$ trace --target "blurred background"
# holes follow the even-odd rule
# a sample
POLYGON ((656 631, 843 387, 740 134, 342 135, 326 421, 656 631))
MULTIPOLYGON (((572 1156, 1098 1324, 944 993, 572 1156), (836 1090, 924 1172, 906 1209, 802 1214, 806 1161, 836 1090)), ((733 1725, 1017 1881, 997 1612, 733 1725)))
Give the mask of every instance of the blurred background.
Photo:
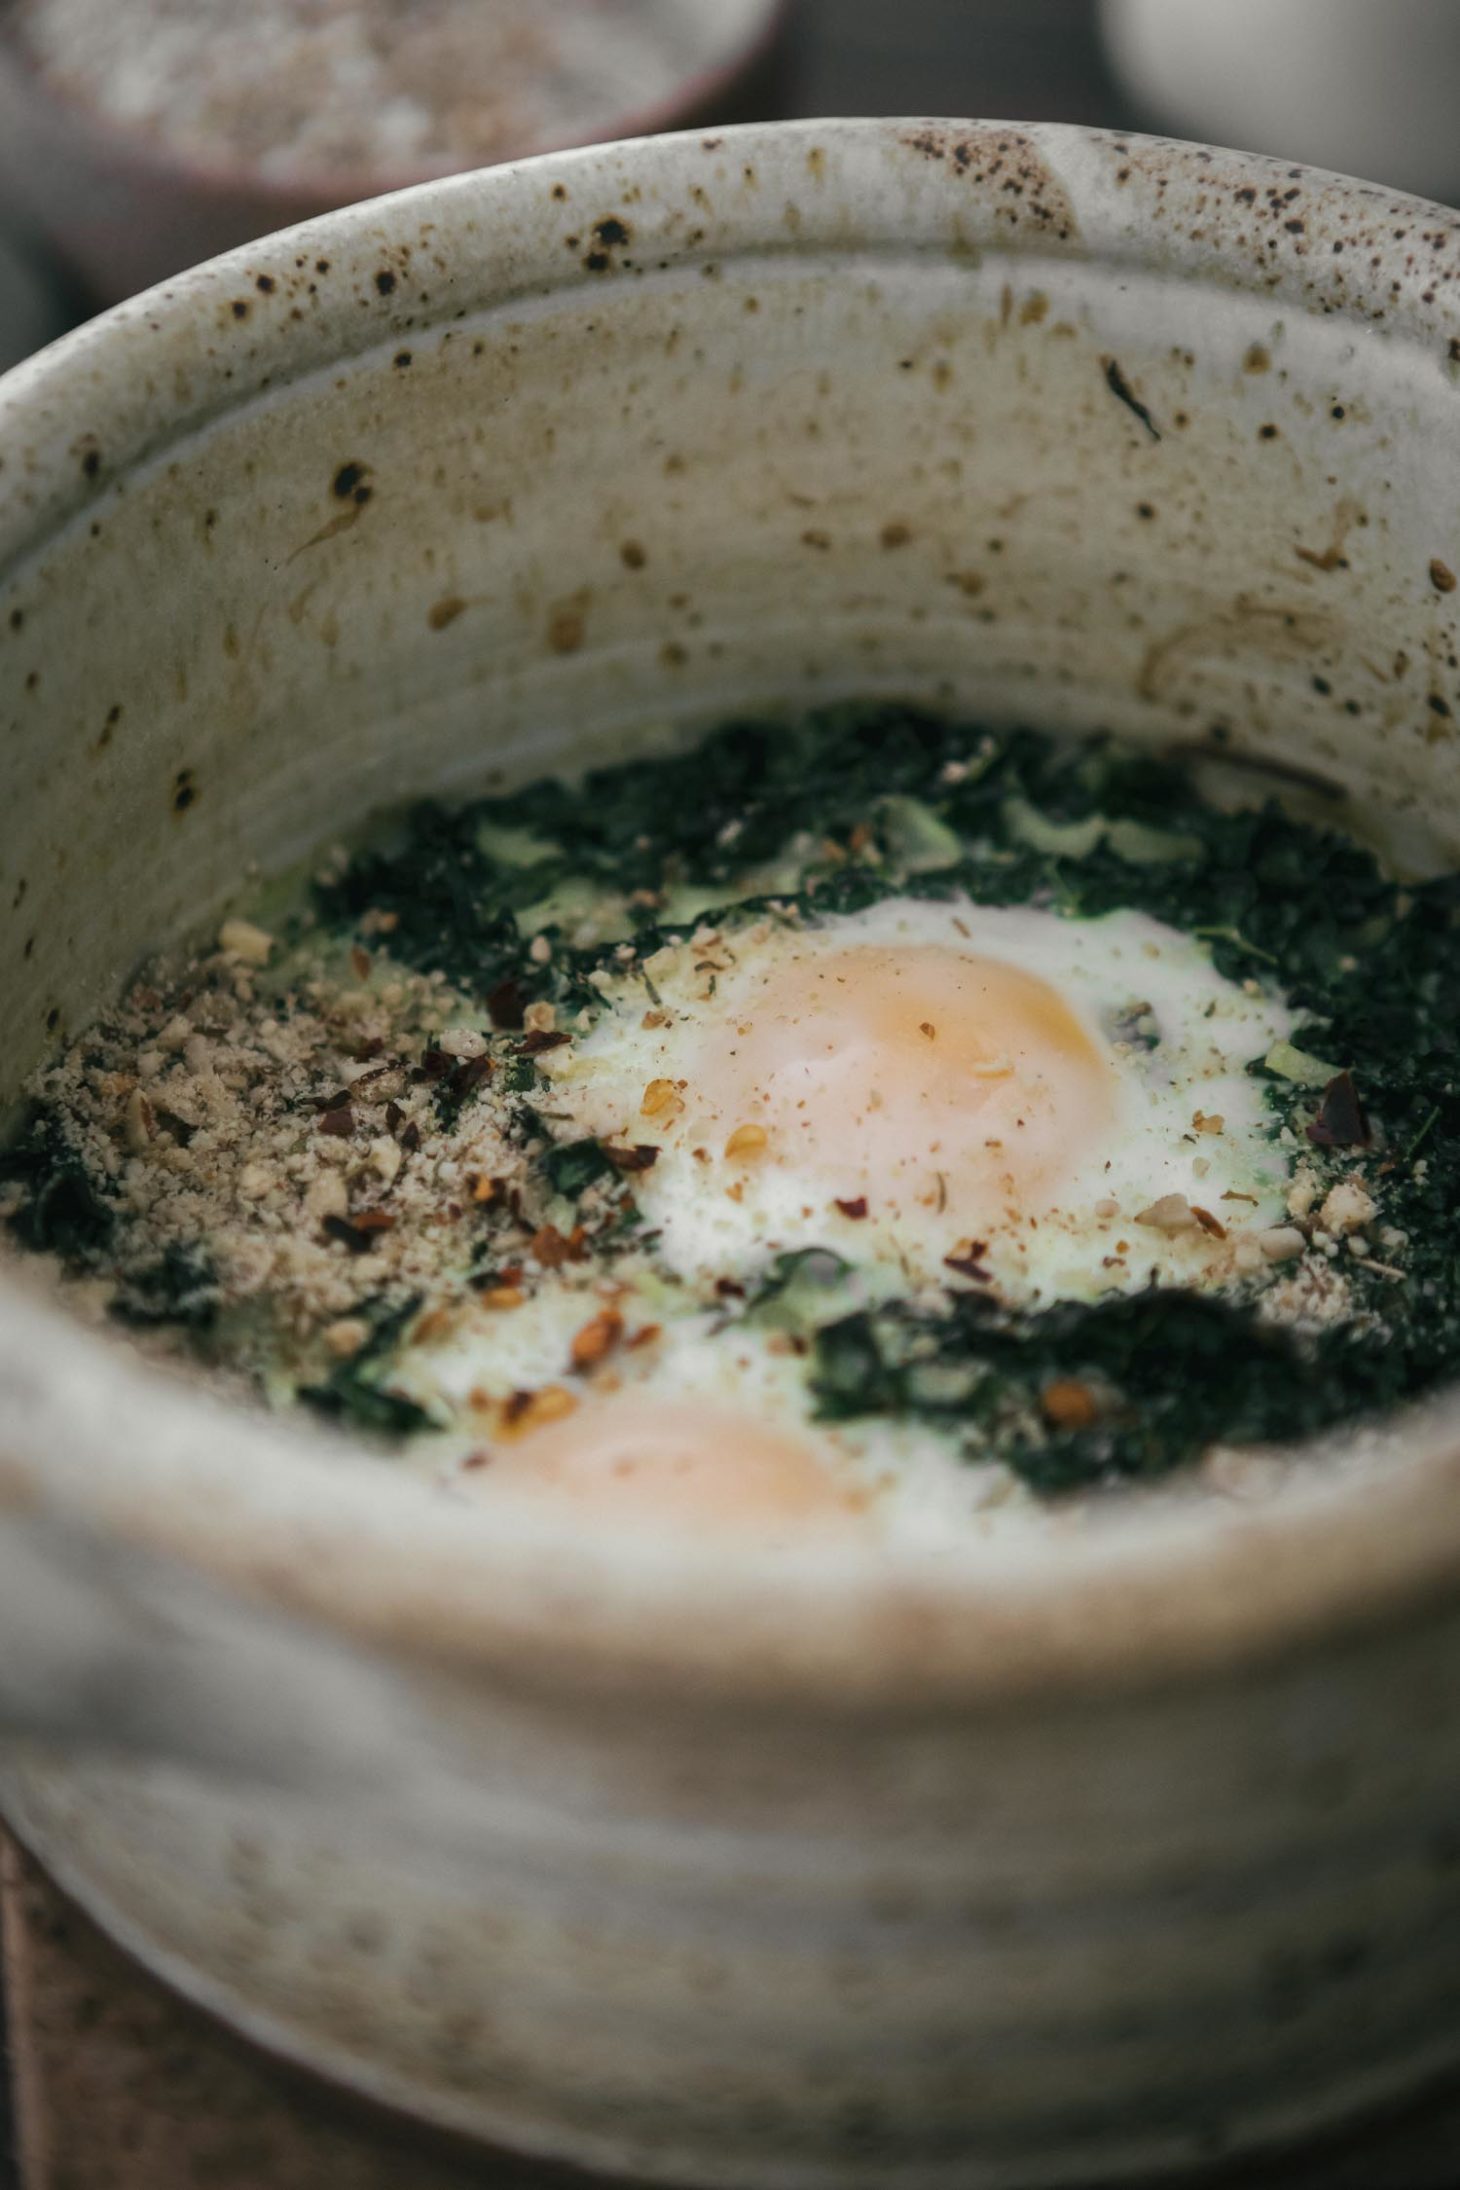
POLYGON ((1460 9, 1453 0, 697 0, 0 0, 0 367, 93 310, 215 252, 325 208, 432 174, 596 137, 777 114, 934 113, 1148 128, 1297 157, 1446 199, 1460 192, 1453 116, 1460 84, 1460 9))

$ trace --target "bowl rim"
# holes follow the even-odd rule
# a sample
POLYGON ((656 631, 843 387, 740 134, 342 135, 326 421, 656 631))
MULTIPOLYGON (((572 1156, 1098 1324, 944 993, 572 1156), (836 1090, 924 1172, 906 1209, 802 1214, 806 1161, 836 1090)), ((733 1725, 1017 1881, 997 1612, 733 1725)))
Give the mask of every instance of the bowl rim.
MULTIPOLYGON (((782 1549, 598 1536, 527 1501, 466 1508, 323 1437, 227 1406, 76 1323, 13 1265, 0 1273, 0 1501, 41 1502, 386 1648, 450 1660, 529 1687, 716 1695, 794 1709, 983 1709, 1029 1696, 1156 1688, 1230 1672, 1397 1623, 1444 1619, 1460 1602, 1460 1399, 1447 1393, 1408 1414, 1381 1508, 1364 1467, 1314 1468, 1266 1505, 1131 1508, 1116 1526, 1006 1548, 953 1542, 945 1554, 828 1543, 782 1549)), ((1379 339, 1460 357, 1460 215, 1371 186, 1261 157, 1066 126, 910 120, 758 124, 563 152, 415 186, 226 254, 108 312, 0 381, 0 437, 32 452, 24 488, 0 475, 0 580, 129 469, 259 394, 390 341, 409 299, 375 297, 368 277, 385 240, 426 227, 483 283, 478 308, 601 278, 521 243, 527 215, 560 182, 607 205, 631 181, 641 217, 653 194, 676 195, 716 160, 816 181, 803 241, 845 240, 838 190, 857 191, 866 236, 915 246, 919 220, 982 217, 1005 250, 1025 220, 1031 256, 1073 253, 1122 265, 1178 262, 1196 280, 1242 285, 1307 312, 1338 312, 1379 339), (219 340, 239 290, 306 264, 326 253, 371 309, 219 340), (1397 223, 1449 247, 1454 276, 1375 244, 1375 265, 1310 253, 1326 233, 1380 236, 1397 223), (194 371, 188 401, 159 413, 137 394, 136 358, 157 359, 159 339, 194 371), (1221 190, 1239 207, 1226 234, 1182 227, 1221 190), (1039 191, 1010 231, 1002 177, 1016 167, 1039 191), (74 432, 83 412, 106 455, 101 466, 77 467, 74 432), (1283 214, 1249 237, 1245 207, 1263 191, 1283 214), (483 249, 483 229, 511 238, 499 265, 483 249)), ((730 210, 708 217, 696 264, 758 247, 766 213, 730 210)), ((434 298, 428 326, 446 325, 454 298, 434 298)))
MULTIPOLYGON (((319 214, 464 173, 479 172, 478 166, 444 157, 414 162, 332 168, 304 166, 284 174, 267 174, 245 161, 192 158, 172 149, 167 139, 108 117, 75 92, 55 83, 23 45, 15 24, 0 11, 0 69, 104 163, 158 184, 229 201, 254 203, 266 221, 298 223, 310 209, 319 214)), ((718 59, 704 63, 658 99, 619 115, 602 130, 506 147, 495 164, 507 164, 599 144, 685 130, 711 114, 748 77, 768 61, 790 29, 799 0, 759 0, 749 35, 718 59)))

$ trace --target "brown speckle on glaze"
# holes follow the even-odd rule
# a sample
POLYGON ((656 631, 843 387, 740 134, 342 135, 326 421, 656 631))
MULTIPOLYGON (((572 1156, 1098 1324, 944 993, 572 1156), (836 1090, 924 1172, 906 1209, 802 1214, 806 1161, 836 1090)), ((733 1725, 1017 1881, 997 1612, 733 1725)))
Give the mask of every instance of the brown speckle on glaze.
POLYGON ((1032 137, 1013 129, 967 131, 929 126, 904 139, 908 146, 930 160, 942 160, 992 196, 994 218, 1010 227, 1031 226, 1064 242, 1078 236, 1078 224, 1069 196, 1044 159, 1032 137))
POLYGON ((626 249, 632 238, 632 230, 618 215, 607 215, 596 221, 592 229, 592 245, 583 258, 583 265, 588 272, 599 273, 609 271, 614 263, 613 253, 626 249))
POLYGON ((467 605, 465 600, 454 594, 438 600, 428 612, 427 620, 430 630, 437 632, 444 630, 463 613, 467 605))
POLYGON ((368 466, 357 460, 350 460, 340 466, 334 475, 331 486, 331 493, 339 500, 360 502, 362 488, 368 492, 367 483, 368 466))
POLYGON ((580 594, 557 604, 550 613, 547 628, 548 644, 553 651, 560 654, 570 654, 581 650, 586 638, 586 596, 580 594))
POLYGON ((171 803, 174 814, 181 816, 191 808, 199 795, 193 769, 185 767, 177 772, 172 788, 171 803))

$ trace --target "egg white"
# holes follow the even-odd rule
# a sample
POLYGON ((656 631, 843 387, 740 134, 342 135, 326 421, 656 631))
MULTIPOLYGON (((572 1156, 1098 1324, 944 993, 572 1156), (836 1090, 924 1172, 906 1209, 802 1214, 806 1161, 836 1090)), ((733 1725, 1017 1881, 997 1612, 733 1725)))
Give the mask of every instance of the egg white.
MULTIPOLYGON (((1260 1086, 1245 1068, 1294 1026, 1281 997, 1219 975, 1204 944, 1146 915, 1124 910, 1086 921, 1031 907, 987 908, 955 896, 944 900, 890 899, 861 912, 800 926, 772 921, 691 937, 605 983, 601 1009, 573 1045, 546 1055, 555 1133, 655 1145, 659 1158, 634 1183, 659 1259, 694 1287, 751 1279, 777 1253, 826 1244, 855 1262, 882 1296, 966 1280, 949 1263, 972 1260, 1006 1302, 1034 1306, 1153 1283, 1216 1284, 1232 1274, 1236 1241, 1282 1220, 1289 1158, 1274 1141, 1260 1086), (1053 993, 1088 1048, 1064 1091, 1065 1054, 1052 1055, 1053 1091, 1044 1090, 1047 1130, 1059 1142, 1060 1175, 1054 1192, 959 1191, 975 1139, 986 1144, 987 1111, 970 1112, 965 1150, 942 1112, 936 1140, 881 1142, 875 1108, 826 1137, 817 1135, 820 1063, 791 1054, 786 1070, 808 1072, 807 1116, 751 1157, 732 1155, 738 1124, 755 1124, 767 1095, 756 1081, 739 1084, 727 1026, 755 1032, 758 1000, 788 981, 815 980, 818 969, 887 963, 899 951, 913 962, 992 964, 1053 993), (1148 1221, 1154 1206, 1174 1195, 1203 1212, 1206 1222, 1174 1231, 1148 1221)), ((868 1073, 898 1091, 929 1068, 930 1049, 867 1050, 868 1073)), ((1020 1061, 1001 1115, 1019 1129, 1020 1061)), ((813 1008, 789 1036, 793 1047, 814 1035, 813 1008)))

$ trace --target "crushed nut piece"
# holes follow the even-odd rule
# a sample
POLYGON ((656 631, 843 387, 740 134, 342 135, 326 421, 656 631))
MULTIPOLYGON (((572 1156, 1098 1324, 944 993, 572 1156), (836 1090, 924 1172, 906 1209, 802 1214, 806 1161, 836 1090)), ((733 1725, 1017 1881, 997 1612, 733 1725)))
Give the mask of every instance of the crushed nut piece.
POLYGON ((1161 1197, 1135 1218, 1136 1224, 1170 1233, 1194 1229, 1198 1226, 1199 1219, 1184 1195, 1173 1193, 1161 1197))
POLYGON ((390 1136, 381 1136, 371 1140, 368 1153, 371 1166, 387 1187, 393 1183, 400 1171, 403 1160, 402 1152, 396 1141, 390 1136))
POLYGON ((1355 1178, 1345 1178, 1336 1183, 1329 1191, 1322 1205, 1320 1218, 1323 1228, 1334 1236, 1343 1237, 1366 1228, 1377 1214, 1377 1205, 1362 1183, 1355 1178))
POLYGON ((362 1319, 349 1317, 338 1319, 328 1325, 322 1334, 325 1345, 330 1353, 341 1359, 348 1358, 359 1352, 369 1338, 369 1328, 362 1319))
POLYGON ((535 1391, 515 1391, 502 1405, 498 1419, 500 1435, 511 1437, 525 1435, 573 1412, 579 1403, 575 1394, 563 1386, 549 1385, 535 1391))
POLYGON ((571 1341, 570 1355, 573 1368, 584 1373, 597 1366, 618 1344, 623 1334, 623 1316, 616 1310, 610 1308, 604 1310, 579 1329, 571 1341))
POLYGON ((219 946, 224 953, 249 965, 262 966, 267 964, 272 953, 274 939, 267 931, 247 920, 232 918, 223 922, 219 935, 219 946))
POLYGON ((447 1027, 437 1038, 437 1048, 450 1057, 460 1060, 473 1060, 481 1057, 486 1053, 488 1045, 485 1036, 477 1029, 463 1026, 447 1027))
POLYGON ((123 1130, 126 1146, 134 1155, 147 1152, 156 1133, 156 1121, 152 1106, 140 1088, 134 1088, 128 1098, 123 1113, 123 1130))

